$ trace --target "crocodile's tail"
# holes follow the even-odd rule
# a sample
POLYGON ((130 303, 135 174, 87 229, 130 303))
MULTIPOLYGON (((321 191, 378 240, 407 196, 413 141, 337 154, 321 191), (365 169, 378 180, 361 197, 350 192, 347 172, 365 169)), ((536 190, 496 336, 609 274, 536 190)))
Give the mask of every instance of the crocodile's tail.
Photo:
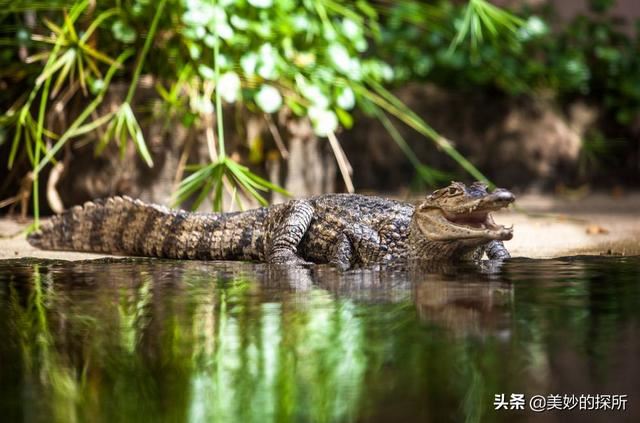
MULTIPOLYGON (((43 249, 125 254, 151 256, 177 257, 190 255, 185 246, 190 236, 198 232, 196 226, 202 223, 201 216, 183 211, 173 211, 161 206, 149 204, 124 196, 86 202, 83 206, 76 206, 55 217, 43 224, 40 230, 29 235, 27 239, 30 244, 43 249)), ((195 243, 190 248, 194 249, 195 243)))

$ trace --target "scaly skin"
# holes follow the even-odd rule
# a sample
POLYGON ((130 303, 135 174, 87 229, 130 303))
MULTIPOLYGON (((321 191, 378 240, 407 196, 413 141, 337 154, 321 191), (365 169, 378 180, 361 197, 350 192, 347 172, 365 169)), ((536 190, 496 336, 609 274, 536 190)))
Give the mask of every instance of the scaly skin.
POLYGON ((501 241, 511 238, 511 230, 492 224, 483 228, 475 220, 483 220, 476 216, 472 227, 454 223, 444 216, 456 219, 478 213, 497 209, 513 201, 513 195, 505 190, 497 190, 490 194, 485 187, 476 183, 468 188, 462 184, 454 183, 449 187, 435 192, 418 206, 407 203, 370 196, 351 194, 330 194, 242 212, 217 214, 211 213, 192 213, 148 204, 126 197, 114 197, 77 206, 53 218, 38 231, 28 237, 30 244, 44 249, 95 252, 184 259, 217 260, 246 260, 288 264, 327 263, 343 269, 374 264, 398 263, 469 259, 480 259, 486 250, 489 258, 506 258, 510 256, 501 241))

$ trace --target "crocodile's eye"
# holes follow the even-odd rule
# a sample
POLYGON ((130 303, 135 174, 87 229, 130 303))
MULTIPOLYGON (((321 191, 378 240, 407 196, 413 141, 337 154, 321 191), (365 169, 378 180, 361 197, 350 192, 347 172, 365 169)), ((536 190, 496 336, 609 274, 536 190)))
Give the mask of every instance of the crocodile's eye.
POLYGON ((444 189, 440 189, 432 192, 428 197, 434 199, 440 197, 445 193, 444 189))
POLYGON ((461 193, 461 190, 457 187, 456 187, 453 186, 448 188, 448 194, 451 195, 455 195, 461 193))

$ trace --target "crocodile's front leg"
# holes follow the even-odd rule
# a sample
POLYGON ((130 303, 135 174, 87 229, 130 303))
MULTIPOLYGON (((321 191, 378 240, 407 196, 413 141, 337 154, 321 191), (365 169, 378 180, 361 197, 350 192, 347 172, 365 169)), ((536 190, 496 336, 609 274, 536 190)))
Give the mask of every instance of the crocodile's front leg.
POLYGON ((380 257, 384 256, 389 248, 381 242, 378 233, 369 227, 357 224, 343 231, 334 248, 333 253, 328 263, 342 270, 348 270, 355 262, 366 265, 374 263, 379 261, 380 257))
POLYGON ((353 247, 351 242, 349 238, 346 233, 342 233, 333 248, 333 251, 329 260, 330 265, 337 268, 341 270, 348 270, 351 266, 352 261, 353 257, 353 247))
POLYGON ((486 251, 487 257, 492 260, 497 259, 506 259, 512 257, 504 245, 502 241, 495 240, 487 244, 486 251))
POLYGON ((297 253, 298 246, 309 227, 314 212, 313 208, 309 202, 302 200, 289 202, 283 209, 278 211, 279 215, 275 217, 276 221, 272 229, 272 236, 267 248, 267 261, 270 263, 283 264, 311 264, 300 257, 297 253))

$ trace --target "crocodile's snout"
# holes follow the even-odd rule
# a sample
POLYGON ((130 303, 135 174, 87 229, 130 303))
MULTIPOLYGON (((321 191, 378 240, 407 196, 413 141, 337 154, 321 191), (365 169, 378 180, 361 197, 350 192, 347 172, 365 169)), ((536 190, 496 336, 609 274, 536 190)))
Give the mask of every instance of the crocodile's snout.
POLYGON ((509 204, 515 201, 515 197, 514 194, 507 190, 506 189, 498 188, 491 195, 496 201, 505 202, 503 203, 509 204))
POLYGON ((491 211, 500 209, 506 207, 515 201, 515 195, 509 191, 505 189, 501 188, 496 188, 493 192, 485 194, 477 204, 474 208, 479 210, 483 210, 482 209, 491 211))

